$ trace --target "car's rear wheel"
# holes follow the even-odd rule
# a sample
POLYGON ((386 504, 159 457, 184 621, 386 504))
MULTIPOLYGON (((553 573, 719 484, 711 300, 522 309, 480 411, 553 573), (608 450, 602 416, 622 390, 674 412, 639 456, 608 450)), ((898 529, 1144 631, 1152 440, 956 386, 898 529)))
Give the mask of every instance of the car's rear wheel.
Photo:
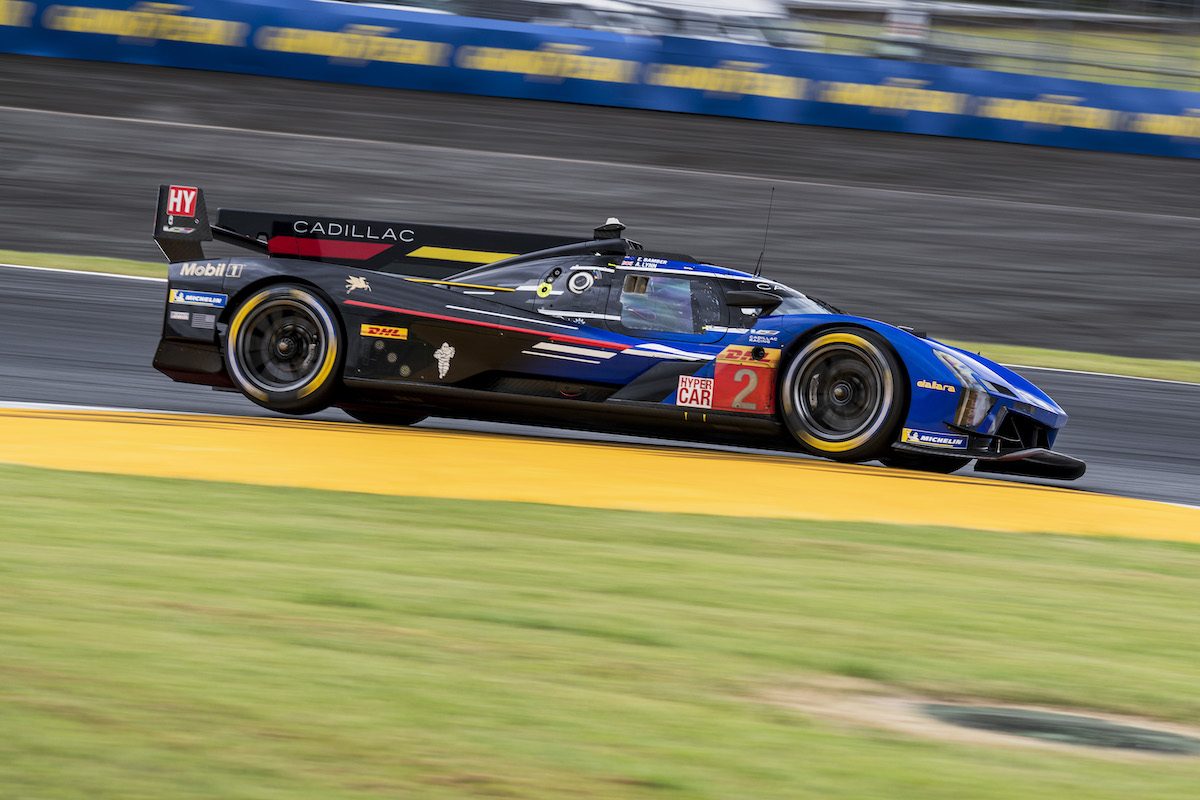
POLYGON ((944 474, 950 474, 966 466, 972 459, 950 456, 932 455, 895 451, 878 459, 886 466, 897 468, 944 474))
POLYGON ((235 309, 226 335, 224 353, 230 379, 248 398, 269 409, 292 414, 312 413, 328 407, 336 390, 343 353, 340 328, 329 305, 312 289, 300 285, 279 284, 267 287, 251 295, 235 309))
POLYGON ((351 417, 363 423, 379 425, 403 426, 413 425, 426 419, 428 415, 424 412, 385 408, 355 408, 342 408, 351 417))
POLYGON ((901 365, 887 341, 870 330, 853 327, 825 329, 805 343, 789 362, 780 385, 782 413, 787 427, 803 448, 814 454, 841 461, 864 461, 877 458, 887 453, 901 423, 907 402, 907 385, 901 365))

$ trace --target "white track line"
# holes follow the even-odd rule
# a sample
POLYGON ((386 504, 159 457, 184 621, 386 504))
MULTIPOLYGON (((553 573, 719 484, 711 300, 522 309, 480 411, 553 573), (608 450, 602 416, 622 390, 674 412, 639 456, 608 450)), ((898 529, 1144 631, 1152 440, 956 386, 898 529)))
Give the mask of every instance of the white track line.
POLYGON ((1192 387, 1200 387, 1200 383, 1179 380, 1155 378, 1089 371, 1014 364, 1005 364, 1005 366, 1015 370, 1021 369, 1073 374, 1097 377, 1114 378, 1192 387))
POLYGON ((863 184, 810 181, 793 178, 752 175, 698 169, 549 156, 423 144, 396 142, 370 138, 265 130, 198 123, 29 108, 0 104, 0 112, 5 111, 166 127, 317 141, 372 145, 437 153, 539 161, 546 163, 557 163, 712 177, 761 183, 864 192, 870 194, 962 200, 986 204, 1110 216, 1163 219, 1196 224, 1200 217, 1113 209, 1082 207, 941 192, 899 189, 863 184))
POLYGON ((13 269, 59 273, 64 273, 74 275, 86 275, 137 281, 167 283, 167 279, 147 276, 139 276, 115 273, 102 272, 38 266, 33 266, 4 263, 0 263, 0 267, 13 269))
MULTIPOLYGON (((1081 375, 1094 377, 1111 378, 1200 388, 1200 383, 1099 372, 1013 364, 1005 364, 1004 366, 1014 369, 1032 370, 1081 375)), ((167 279, 141 276, 124 275, 115 273, 93 272, 59 268, 0 263, 0 268, 6 268, 78 275, 85 275, 111 278, 165 283, 167 279)), ((644 353, 633 353, 638 356, 644 353)))

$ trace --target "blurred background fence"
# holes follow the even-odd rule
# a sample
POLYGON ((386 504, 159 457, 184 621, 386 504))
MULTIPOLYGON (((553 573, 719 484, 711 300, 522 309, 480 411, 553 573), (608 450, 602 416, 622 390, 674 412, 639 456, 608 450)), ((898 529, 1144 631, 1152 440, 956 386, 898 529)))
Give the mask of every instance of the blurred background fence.
POLYGON ((853 55, 862 55, 1128 85, 1200 90, 1200 0, 1038 0, 998 4, 885 0, 397 0, 397 5, 470 16, 586 28, 636 35, 681 35, 853 55))
POLYGON ((1162 5, 1062 7, 834 0, 409 0, 401 3, 336 0, 192 0, 188 5, 142 0, 0 0, 0 52, 236 72, 301 79, 737 117, 782 122, 997 140, 1039 145, 1200 158, 1200 87, 1195 6, 1162 5))

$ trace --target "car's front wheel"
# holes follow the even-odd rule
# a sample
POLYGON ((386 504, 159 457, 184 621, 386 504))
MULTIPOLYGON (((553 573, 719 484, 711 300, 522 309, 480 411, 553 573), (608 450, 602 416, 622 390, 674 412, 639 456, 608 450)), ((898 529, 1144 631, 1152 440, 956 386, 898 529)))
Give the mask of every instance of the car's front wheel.
POLYGON ((312 413, 328 407, 336 390, 343 353, 340 328, 329 305, 311 288, 292 284, 277 284, 257 291, 240 304, 233 315, 225 339, 224 355, 230 378, 249 399, 269 409, 292 414, 312 413))
POLYGON ((907 401, 907 385, 901 364, 884 338, 870 330, 854 327, 839 327, 822 331, 805 343, 789 362, 780 385, 780 404, 786 425, 803 448, 814 454, 841 461, 865 461, 877 458, 889 451, 905 412, 907 401))

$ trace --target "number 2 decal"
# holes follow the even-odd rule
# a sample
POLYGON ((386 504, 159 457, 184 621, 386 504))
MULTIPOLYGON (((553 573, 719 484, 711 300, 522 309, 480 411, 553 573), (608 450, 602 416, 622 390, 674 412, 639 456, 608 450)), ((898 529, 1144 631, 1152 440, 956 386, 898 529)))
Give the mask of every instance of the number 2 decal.
POLYGON ((758 385, 758 376, 756 371, 748 368, 743 368, 736 371, 733 377, 734 382, 740 384, 745 383, 744 387, 736 394, 730 406, 736 409, 757 410, 757 404, 752 402, 746 402, 746 398, 754 392, 758 385))
POLYGON ((737 412, 744 414, 768 415, 774 412, 776 379, 781 353, 779 348, 761 348, 748 345, 730 345, 717 356, 713 377, 713 409, 737 412))

